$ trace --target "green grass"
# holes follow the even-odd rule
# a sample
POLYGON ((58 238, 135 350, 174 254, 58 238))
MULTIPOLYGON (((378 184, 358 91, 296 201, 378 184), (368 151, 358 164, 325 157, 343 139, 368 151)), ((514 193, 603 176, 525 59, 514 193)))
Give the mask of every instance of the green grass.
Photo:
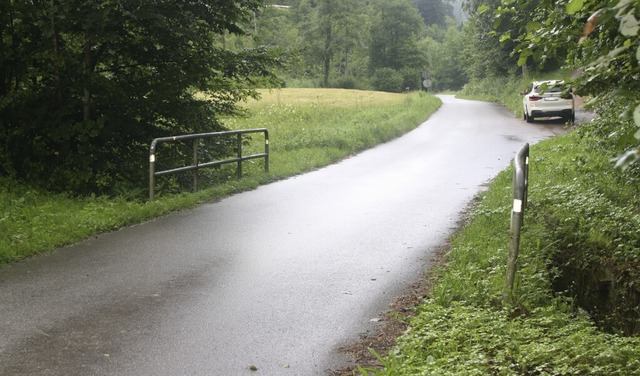
MULTIPOLYGON (((367 375, 640 375, 640 289, 640 175, 636 172, 614 170, 611 160, 617 151, 593 147, 598 143, 586 132, 574 132, 538 143, 531 148, 529 197, 521 243, 513 302, 502 302, 510 237, 509 232, 513 168, 501 172, 478 199, 479 203, 469 216, 467 225, 454 236, 443 265, 431 272, 437 280, 426 299, 409 319, 409 328, 389 354, 379 358, 383 365, 382 369, 360 369, 367 375)), ((512 88, 512 95, 517 95, 518 82, 503 86, 512 88)), ((485 99, 497 100, 492 92, 485 99)))
MULTIPOLYGON (((270 133, 270 170, 267 174, 260 159, 250 161, 243 167, 244 173, 242 180, 235 179, 232 167, 220 170, 230 176, 226 181, 204 188, 198 193, 168 194, 161 188, 168 183, 161 178, 158 182, 157 200, 148 202, 128 198, 144 196, 146 185, 137 192, 126 192, 120 197, 76 197, 62 194, 54 195, 25 186, 4 177, 0 178, 0 264, 12 262, 65 245, 69 245, 96 234, 149 220, 173 211, 185 209, 235 193, 253 189, 259 185, 325 166, 362 150, 392 139, 411 130, 427 119, 440 105, 439 99, 421 93, 399 94, 343 90, 317 89, 285 89, 274 91, 263 91, 263 100, 246 103, 251 116, 241 119, 225 119, 229 128, 238 129, 267 127, 270 133)), ((248 149, 255 148, 258 153, 265 148, 260 136, 253 136, 248 149)))

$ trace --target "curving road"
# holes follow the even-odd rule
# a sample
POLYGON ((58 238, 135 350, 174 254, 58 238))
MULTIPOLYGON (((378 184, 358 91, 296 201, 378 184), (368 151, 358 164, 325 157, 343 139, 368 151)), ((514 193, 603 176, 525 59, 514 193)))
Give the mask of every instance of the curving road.
POLYGON ((409 134, 331 166, 197 208, 102 236, 0 269, 0 375, 321 375, 350 361, 336 349, 379 325, 374 319, 428 267, 433 251, 447 240, 465 206, 484 184, 510 163, 517 150, 526 142, 533 143, 562 132, 561 124, 527 124, 497 105, 442 96, 443 106, 431 119, 409 134))

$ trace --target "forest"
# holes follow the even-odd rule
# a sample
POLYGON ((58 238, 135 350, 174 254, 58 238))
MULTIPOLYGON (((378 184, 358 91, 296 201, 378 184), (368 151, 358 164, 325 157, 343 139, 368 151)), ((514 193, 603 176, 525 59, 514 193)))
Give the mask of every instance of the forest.
MULTIPOLYGON (((164 0, 99 0, 18 0, 0 3, 0 174, 34 185, 79 194, 111 194, 141 185, 145 178, 145 156, 151 139, 178 134, 222 130, 221 117, 239 114, 238 102, 257 95, 255 89, 281 86, 343 88, 396 92, 459 90, 469 83, 493 77, 520 77, 555 71, 576 72, 573 86, 577 94, 597 98, 606 126, 596 132, 615 130, 624 146, 618 165, 625 168, 639 159, 637 126, 640 122, 638 23, 638 0, 593 1, 575 0, 456 0, 187 0, 179 2, 164 0)), ((227 152, 222 148, 212 154, 227 152)))
MULTIPOLYGON (((288 85, 302 86, 368 89, 395 92, 425 89, 436 91, 449 89, 454 90, 460 89, 467 81, 465 45, 462 36, 463 18, 459 3, 456 7, 446 0, 386 1, 353 0, 337 1, 300 1, 279 2, 266 7, 254 19, 253 30, 256 36, 255 43, 278 46, 295 50, 300 58, 282 74, 288 85)), ((232 48, 243 48, 247 38, 236 39, 227 44, 232 48)))

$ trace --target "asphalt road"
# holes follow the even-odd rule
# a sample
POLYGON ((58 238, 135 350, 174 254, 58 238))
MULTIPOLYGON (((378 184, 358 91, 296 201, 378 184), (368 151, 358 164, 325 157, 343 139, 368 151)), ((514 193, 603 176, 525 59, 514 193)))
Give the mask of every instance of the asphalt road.
POLYGON ((337 349, 380 325, 375 320, 404 289, 428 268, 435 249, 446 241, 466 205, 487 181, 507 166, 524 142, 533 143, 562 132, 562 124, 527 124, 497 105, 443 97, 444 105, 430 120, 403 137, 317 171, 275 183, 210 204, 108 234, 0 269, 0 375, 321 375, 350 362, 337 349))

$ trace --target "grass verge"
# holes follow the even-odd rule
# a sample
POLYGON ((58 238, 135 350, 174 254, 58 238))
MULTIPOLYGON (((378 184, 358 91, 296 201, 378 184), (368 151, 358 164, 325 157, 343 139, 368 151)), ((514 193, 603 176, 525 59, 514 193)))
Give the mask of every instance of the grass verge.
MULTIPOLYGON (((270 173, 264 172, 260 162, 248 163, 244 168, 243 179, 228 178, 225 182, 203 189, 197 193, 167 194, 159 193, 156 201, 150 202, 130 198, 144 196, 145 192, 142 187, 139 192, 128 192, 119 197, 75 197, 68 195, 54 195, 28 187, 4 177, 0 178, 0 265, 70 244, 100 233, 149 220, 173 211, 191 208, 201 203, 218 199, 237 192, 253 189, 259 185, 324 166, 382 142, 388 141, 411 130, 427 119, 441 105, 438 98, 420 93, 396 94, 347 90, 315 89, 285 89, 263 92, 263 100, 246 103, 250 116, 242 119, 225 119, 231 129, 267 127, 270 133, 270 173)), ((147 182, 141 182, 140 186, 145 187, 147 182)))

